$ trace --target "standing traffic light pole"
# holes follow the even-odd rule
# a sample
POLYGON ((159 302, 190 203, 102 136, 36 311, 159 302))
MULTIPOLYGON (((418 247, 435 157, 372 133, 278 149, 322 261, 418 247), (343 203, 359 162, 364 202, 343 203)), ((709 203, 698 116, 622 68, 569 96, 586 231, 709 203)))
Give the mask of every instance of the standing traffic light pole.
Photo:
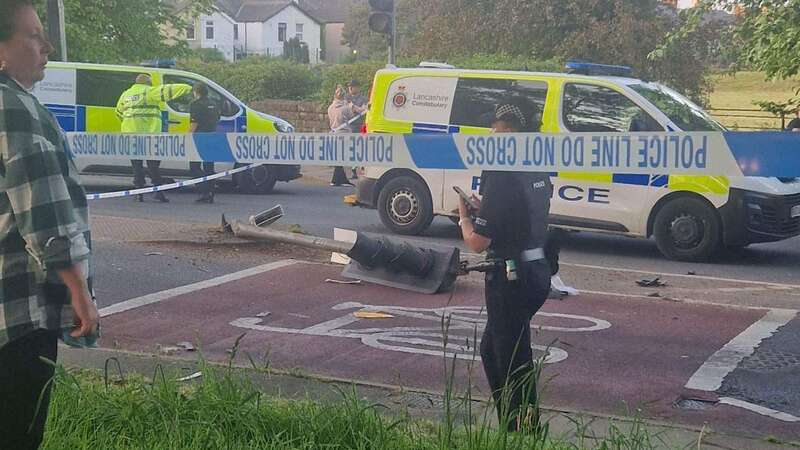
POLYGON ((388 64, 395 64, 396 48, 396 4, 395 0, 369 0, 370 11, 369 20, 369 27, 371 31, 387 35, 389 47, 388 50, 388 64))
POLYGON ((47 22, 48 38, 57 51, 59 60, 63 61, 67 61, 67 53, 65 33, 65 25, 63 0, 47 0, 47 22))

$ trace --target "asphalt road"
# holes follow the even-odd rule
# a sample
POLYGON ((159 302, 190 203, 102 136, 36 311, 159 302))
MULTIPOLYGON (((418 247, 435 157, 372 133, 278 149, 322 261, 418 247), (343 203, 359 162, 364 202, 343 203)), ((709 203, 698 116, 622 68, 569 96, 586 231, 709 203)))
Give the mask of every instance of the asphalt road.
MULTIPOLYGON (((171 203, 161 204, 149 198, 143 203, 138 203, 129 198, 98 200, 91 202, 91 214, 122 217, 143 218, 169 222, 218 224, 223 213, 229 218, 246 220, 250 215, 278 204, 283 206, 285 213, 282 224, 298 224, 304 232, 331 238, 335 227, 375 233, 387 233, 374 210, 351 207, 342 203, 342 196, 352 193, 352 188, 327 186, 308 182, 296 181, 289 183, 279 183, 271 195, 244 195, 224 192, 218 195, 213 205, 194 203, 195 194, 188 190, 169 193, 171 203)), ((745 249, 726 252, 710 263, 685 263, 666 260, 659 253, 653 241, 591 233, 573 233, 565 244, 562 253, 562 262, 637 270, 659 273, 685 274, 689 272, 702 275, 734 279, 796 284, 800 278, 800 237, 781 242, 753 245, 745 249)), ((458 229, 446 218, 437 218, 420 240, 437 242, 450 245, 461 245, 458 229)), ((93 187, 89 191, 101 191, 103 188, 93 187)))

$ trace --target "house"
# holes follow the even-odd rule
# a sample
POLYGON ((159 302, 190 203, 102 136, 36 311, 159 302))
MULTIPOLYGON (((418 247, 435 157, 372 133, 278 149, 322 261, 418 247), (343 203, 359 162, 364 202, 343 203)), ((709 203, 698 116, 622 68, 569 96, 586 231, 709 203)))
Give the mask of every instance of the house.
POLYGON ((299 5, 314 16, 324 24, 323 31, 323 38, 324 58, 325 62, 334 63, 340 62, 346 57, 350 55, 352 51, 348 46, 342 43, 342 35, 344 28, 345 21, 349 14, 355 0, 298 0, 299 5))
POLYGON ((296 37, 308 46, 310 63, 315 64, 321 62, 323 23, 310 13, 295 0, 216 0, 212 13, 200 15, 187 29, 185 35, 190 48, 216 48, 230 61, 249 55, 283 56, 284 41, 296 37))

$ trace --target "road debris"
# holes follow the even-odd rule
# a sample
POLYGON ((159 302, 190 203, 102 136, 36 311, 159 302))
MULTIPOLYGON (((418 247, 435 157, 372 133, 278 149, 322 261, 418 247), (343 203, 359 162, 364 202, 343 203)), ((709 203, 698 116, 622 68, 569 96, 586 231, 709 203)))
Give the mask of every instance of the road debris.
POLYGON ((353 313, 354 317, 366 319, 376 319, 391 318, 396 317, 390 314, 377 311, 357 311, 353 313))
POLYGON ((198 371, 190 375, 176 379, 180 382, 188 381, 202 377, 202 372, 198 371))
POLYGON ((256 317, 263 318, 269 316, 271 313, 267 311, 263 312, 256 314, 256 317))
POLYGON ((341 280, 329 279, 325 279, 326 284, 327 283, 339 284, 352 285, 361 285, 363 281, 359 280, 341 280))
POLYGON ((664 282, 660 281, 660 277, 656 277, 651 279, 644 278, 635 282, 641 287, 664 287, 668 285, 664 282))
POLYGON ((181 348, 186 351, 195 351, 195 348, 191 342, 185 341, 184 342, 180 342, 176 344, 177 347, 181 348))
POLYGON ((150 252, 146 253, 146 256, 163 256, 163 253, 159 252, 150 252))
POLYGON ((660 298, 661 296, 661 294, 657 292, 656 292, 646 295, 649 297, 660 298))

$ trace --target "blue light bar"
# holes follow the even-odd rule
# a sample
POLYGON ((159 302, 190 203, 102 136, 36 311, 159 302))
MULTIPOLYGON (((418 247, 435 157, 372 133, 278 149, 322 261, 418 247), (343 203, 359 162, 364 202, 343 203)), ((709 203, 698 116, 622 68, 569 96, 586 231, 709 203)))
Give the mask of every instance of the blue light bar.
POLYGON ((567 73, 576 74, 598 76, 607 76, 630 77, 632 76, 632 68, 627 66, 611 65, 593 63, 577 60, 568 60, 565 66, 567 73))
POLYGON ((173 68, 177 65, 177 61, 173 58, 169 59, 155 59, 143 61, 140 65, 146 67, 161 68, 173 68))

